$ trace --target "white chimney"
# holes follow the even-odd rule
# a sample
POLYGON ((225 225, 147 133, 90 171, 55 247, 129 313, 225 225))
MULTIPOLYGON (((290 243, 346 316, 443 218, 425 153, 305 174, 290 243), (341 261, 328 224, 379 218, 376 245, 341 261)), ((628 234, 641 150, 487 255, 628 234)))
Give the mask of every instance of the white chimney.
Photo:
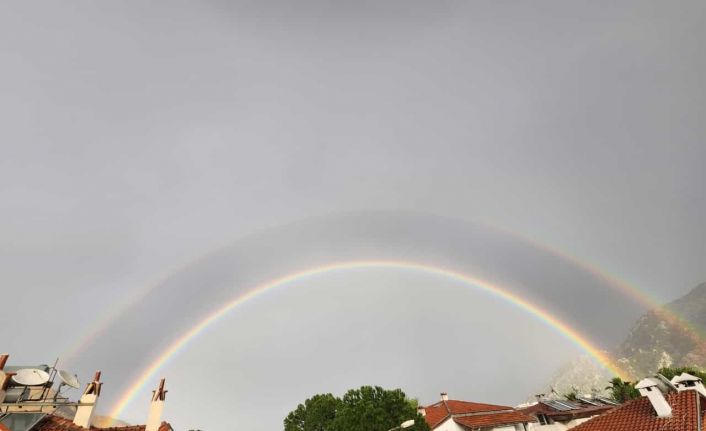
POLYGON ((680 375, 674 377, 671 381, 676 387, 678 391, 695 390, 706 397, 706 388, 700 378, 684 372, 680 375))
POLYGON ((167 391, 164 390, 165 379, 163 377, 160 382, 157 390, 153 391, 148 418, 146 425, 145 431, 158 431, 161 424, 162 415, 164 407, 164 402, 167 391))
POLYGON ((439 395, 441 395, 441 400, 445 402, 448 401, 448 394, 445 392, 443 392, 439 395))
POLYGON ((426 412, 424 407, 420 405, 417 408, 417 413, 424 417, 426 416, 426 412))
POLYGON ((102 384, 99 381, 101 375, 101 371, 97 371, 92 382, 88 384, 84 392, 79 401, 80 404, 77 409, 73 422, 76 425, 86 428, 90 428, 92 420, 100 393, 102 384))
POLYGON ((651 378, 645 378, 638 383, 635 387, 639 391, 642 396, 646 396, 649 400, 658 417, 664 418, 672 416, 672 409, 666 400, 664 394, 660 389, 657 381, 651 378))

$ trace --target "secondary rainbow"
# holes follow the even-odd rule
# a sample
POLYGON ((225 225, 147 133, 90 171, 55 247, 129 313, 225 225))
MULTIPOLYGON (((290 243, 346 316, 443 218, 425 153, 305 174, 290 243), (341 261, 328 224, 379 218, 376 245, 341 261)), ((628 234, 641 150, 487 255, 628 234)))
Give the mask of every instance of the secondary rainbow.
MULTIPOLYGON (((528 236, 487 222, 475 221, 474 223, 484 228, 509 237, 527 244, 537 249, 554 256, 590 274, 597 279, 620 292, 642 306, 647 310, 653 310, 675 329, 680 330, 683 334, 699 344, 704 342, 703 334, 692 325, 688 324, 682 317, 661 306, 660 301, 619 278, 608 273, 594 264, 528 236)), ((69 362, 76 357, 100 334, 104 332, 110 323, 118 319, 126 310, 145 296, 154 289, 162 285, 170 278, 198 264, 207 260, 216 253, 226 248, 234 242, 226 241, 206 253, 183 264, 177 265, 153 282, 147 284, 141 289, 126 297, 124 301, 118 305, 113 304, 110 309, 101 314, 101 318, 92 324, 86 326, 86 332, 76 339, 77 340, 62 353, 62 359, 69 362)))
POLYGON ((605 368, 616 375, 623 377, 624 373, 620 369, 605 353, 596 347, 583 335, 545 310, 508 290, 490 282, 442 267, 407 261, 348 261, 311 268, 289 274, 262 284, 239 296, 210 314, 184 333, 159 355, 137 378, 121 396, 114 406, 110 415, 114 418, 120 418, 126 408, 160 369, 173 357, 186 347, 188 343, 212 324, 240 305, 266 291, 314 276, 330 272, 361 269, 387 269, 419 271, 451 279, 487 292, 527 312, 558 332, 592 357, 605 368))
POLYGON ((655 313, 675 330, 680 331, 682 335, 687 337, 697 344, 705 343, 704 334, 696 325, 690 323, 678 314, 663 306, 661 301, 655 297, 638 289, 619 277, 612 275, 586 260, 582 260, 573 255, 554 248, 525 235, 492 225, 483 225, 488 228, 507 235, 526 243, 537 249, 553 255, 590 274, 597 279, 621 292, 626 296, 646 308, 647 311, 655 313))

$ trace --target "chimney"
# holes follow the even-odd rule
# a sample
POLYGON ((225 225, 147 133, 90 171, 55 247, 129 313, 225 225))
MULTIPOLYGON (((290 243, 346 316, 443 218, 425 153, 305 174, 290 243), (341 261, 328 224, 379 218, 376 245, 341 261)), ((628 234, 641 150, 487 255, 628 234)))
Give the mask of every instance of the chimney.
POLYGON ((153 391, 148 418, 146 425, 145 431, 158 431, 161 424, 161 420, 164 407, 164 402, 167 392, 164 388, 165 380, 166 379, 162 378, 156 391, 153 391))
POLYGON ((87 384, 87 386, 79 401, 80 404, 87 404, 78 406, 73 422, 76 425, 86 428, 90 428, 92 420, 100 393, 102 384, 99 382, 101 374, 101 371, 96 371, 93 381, 87 384))
POLYGON ((2 371, 0 371, 0 403, 4 402, 5 401, 6 391, 10 381, 11 377, 15 375, 15 373, 5 373, 2 371))
POLYGON ((9 383, 11 378, 14 373, 4 373, 3 370, 6 363, 9 357, 9 354, 2 354, 0 357, 0 403, 4 402, 7 387, 9 383))
POLYGON ((674 377, 671 381, 679 392, 687 390, 695 390, 701 394, 706 397, 706 388, 700 378, 684 372, 680 375, 674 377))
POLYGON ((663 393, 659 386, 659 382, 651 378, 645 378, 638 383, 635 387, 639 391, 642 396, 646 396, 649 400, 658 417, 664 418, 671 417, 672 413, 672 408, 667 402, 663 393))
POLYGON ((417 413, 424 417, 426 416, 426 412, 424 406, 418 405, 417 409, 417 413))
POLYGON ((445 392, 443 392, 439 395, 441 395, 441 400, 444 402, 448 401, 448 394, 445 392))

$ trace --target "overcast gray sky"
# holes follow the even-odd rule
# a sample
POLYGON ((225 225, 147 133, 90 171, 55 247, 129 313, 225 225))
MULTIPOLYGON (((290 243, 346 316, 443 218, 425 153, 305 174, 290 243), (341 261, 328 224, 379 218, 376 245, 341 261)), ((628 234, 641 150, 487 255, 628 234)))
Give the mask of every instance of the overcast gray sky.
MULTIPOLYGON (((593 263, 659 299, 669 301, 705 279, 706 159, 705 12, 704 2, 502 2, 492 1, 106 2, 4 2, 0 24, 0 280, 4 303, 0 324, 13 336, 4 341, 14 363, 50 362, 114 305, 207 253, 235 241, 235 246, 171 277, 141 305, 173 326, 148 330, 129 347, 99 342, 74 364, 82 374, 102 367, 108 380, 105 398, 115 397, 119 387, 175 333, 230 293, 234 275, 242 276, 236 290, 301 264, 334 257, 393 256, 427 258, 507 283, 609 346, 621 338, 600 325, 623 327, 641 310, 625 300, 626 315, 600 308, 613 293, 606 286, 521 241, 477 226, 490 224, 542 242, 593 263), (174 301, 175 310, 193 310, 182 322, 168 311, 164 297, 174 301), (122 349, 130 350, 130 366, 107 360, 122 349), (465 249, 460 239, 445 251, 442 239, 469 238, 465 249)), ((397 385, 428 403, 444 390, 481 401, 515 402, 578 350, 530 317, 480 294, 415 274, 376 271, 320 278, 299 289, 263 296, 216 326, 164 370, 172 389, 166 413, 176 426, 221 430, 229 418, 250 429, 278 429, 283 414, 312 393, 343 390, 364 383, 397 385), (507 369, 481 377, 463 373, 502 363, 507 369), (349 352, 342 333, 369 334, 349 352), (499 373, 509 380, 524 378, 519 388, 492 383, 499 373), (485 340, 482 355, 472 343, 458 343, 465 338, 485 340), (194 399, 216 412, 185 408, 194 399), (231 372, 223 382, 212 382, 224 366, 231 372), (380 356, 386 367, 360 359, 380 356), (423 338, 438 337, 433 349, 423 338), (202 380, 193 368, 206 369, 202 380), (205 405, 203 396, 219 400, 205 405)), ((133 422, 143 421, 144 406, 135 405, 126 413, 133 422)), ((151 320, 132 309, 134 327, 151 320)), ((108 329, 120 341, 118 325, 108 329)))

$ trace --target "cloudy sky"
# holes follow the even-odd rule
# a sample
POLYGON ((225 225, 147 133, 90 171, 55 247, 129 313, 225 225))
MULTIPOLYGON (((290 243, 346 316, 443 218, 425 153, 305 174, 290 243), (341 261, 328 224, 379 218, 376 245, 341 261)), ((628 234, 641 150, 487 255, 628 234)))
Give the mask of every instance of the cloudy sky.
MULTIPOLYGON (((105 412, 130 380, 171 340, 223 300, 293 269, 342 259, 397 258, 444 264, 500 283, 547 308, 607 348, 618 342, 642 307, 553 254, 546 247, 592 264, 662 301, 673 299, 706 279, 706 193, 706 115, 704 31, 705 7, 702 2, 501 2, 493 1, 107 2, 6 2, 0 15, 0 281, 4 305, 0 318, 11 363, 49 362, 71 350, 100 321, 140 294, 142 299, 126 309, 69 363, 85 378, 97 367, 106 375, 105 412)), ((424 402, 435 401, 440 391, 482 402, 518 402, 580 350, 552 329, 500 300, 427 274, 374 270, 326 275, 257 298, 209 329, 162 370, 171 386, 166 415, 178 428, 230 429, 229 420, 249 429, 279 429, 283 415, 309 395, 369 384, 399 386, 424 402)), ((144 421, 147 392, 124 412, 129 421, 144 421)))

